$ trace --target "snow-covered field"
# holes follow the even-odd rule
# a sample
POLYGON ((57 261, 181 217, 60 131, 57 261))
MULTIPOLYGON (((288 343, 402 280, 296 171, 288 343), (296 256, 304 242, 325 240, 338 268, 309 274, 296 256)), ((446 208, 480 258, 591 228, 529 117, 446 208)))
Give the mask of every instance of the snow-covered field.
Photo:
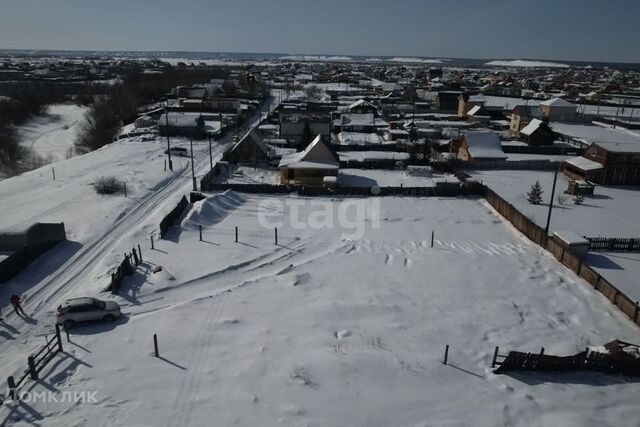
MULTIPOLYGON (((562 205, 556 198, 568 188, 568 178, 560 172, 558 179, 549 232, 569 230, 582 236, 597 237, 640 237, 640 221, 638 221, 638 206, 640 206, 640 188, 631 186, 619 187, 597 186, 593 196, 587 196, 582 205, 575 205, 570 195, 562 205)), ((484 170, 470 172, 475 179, 481 180, 498 194, 539 225, 545 227, 553 181, 553 172, 530 171, 484 170), (526 194, 538 179, 543 189, 543 205, 533 205, 527 201, 526 194)), ((637 278, 640 273, 640 255, 627 253, 617 254, 599 252, 588 255, 587 263, 631 298, 640 299, 640 289, 637 278)))
POLYGON ((562 63, 546 61, 532 60, 527 60, 520 59, 516 60, 495 60, 487 62, 485 65, 491 66, 514 67, 532 67, 555 68, 569 68, 569 65, 562 63))
POLYGON ((51 104, 44 115, 35 117, 18 127, 18 132, 21 144, 32 149, 33 154, 47 161, 53 162, 65 159, 72 149, 78 132, 78 126, 87 111, 87 107, 70 104, 51 104))
MULTIPOLYGON (((636 383, 616 376, 578 374, 497 376, 489 368, 494 345, 506 350, 538 351, 542 345, 549 354, 571 353, 618 338, 636 342, 637 330, 624 316, 567 269, 514 231, 483 200, 427 198, 311 199, 288 196, 274 199, 228 192, 197 203, 174 230, 152 250, 143 244, 144 262, 125 284, 120 297, 111 297, 123 305, 124 319, 114 324, 87 326, 72 333, 73 344, 64 343, 66 352, 47 371, 39 384, 29 383, 33 391, 96 391, 98 403, 33 403, 28 406, 0 408, 0 422, 11 424, 176 426, 180 425, 381 425, 487 425, 619 425, 628 423, 637 414, 636 383), (152 357, 152 334, 158 333, 161 358, 152 357), (441 364, 445 344, 451 345, 448 367, 441 364), (270 225, 279 222, 279 246, 274 244, 273 230, 270 225), (434 249, 428 243, 433 229, 436 237, 434 249), (203 225, 203 242, 198 241, 198 225, 203 225), (239 243, 234 243, 234 227, 239 226, 239 243)), ((113 253, 118 253, 143 240, 158 226, 152 217, 123 234, 113 253)))

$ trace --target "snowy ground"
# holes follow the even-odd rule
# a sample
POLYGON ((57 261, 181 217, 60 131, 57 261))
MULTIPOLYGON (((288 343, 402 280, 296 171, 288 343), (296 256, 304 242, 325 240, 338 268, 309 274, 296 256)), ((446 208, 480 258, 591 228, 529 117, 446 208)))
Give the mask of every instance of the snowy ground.
POLYGON ((402 186, 407 187, 434 187, 435 185, 433 178, 439 178, 446 179, 457 183, 457 179, 453 176, 435 175, 431 177, 409 175, 407 171, 401 170, 358 169, 342 168, 339 172, 338 182, 342 185, 357 187, 388 187, 386 186, 398 187, 402 186))
MULTIPOLYGON (((640 237, 640 223, 638 219, 638 209, 640 205, 640 188, 631 186, 618 187, 596 186, 594 196, 586 196, 583 205, 575 205, 570 195, 564 204, 558 204, 557 195, 563 193, 568 188, 568 181, 565 175, 559 173, 549 232, 569 230, 583 236, 596 237, 640 237)), ((469 172, 475 179, 481 180, 497 193, 542 227, 546 226, 546 221, 553 180, 553 172, 529 171, 484 170, 469 172), (526 194, 538 179, 543 189, 543 205, 533 205, 527 201, 526 194)), ((590 255, 586 262, 632 298, 640 300, 640 289, 637 278, 640 273, 640 256, 636 254, 613 254, 598 252, 590 255)))
POLYGON ((272 185, 280 184, 280 175, 278 170, 270 170, 245 166, 239 166, 234 171, 227 181, 228 183, 237 184, 274 184, 272 185))
POLYGON ((87 107, 70 104, 51 104, 44 115, 35 117, 18 127, 18 133, 22 145, 32 149, 33 153, 43 159, 50 162, 58 161, 67 158, 75 142, 78 130, 78 126, 87 110, 87 107))
MULTIPOLYGON (((114 324, 89 326, 75 331, 64 352, 33 391, 97 391, 98 404, 42 403, 0 408, 0 422, 66 425, 347 425, 477 425, 621 425, 637 414, 636 384, 618 376, 576 374, 496 376, 489 369, 493 347, 537 352, 542 345, 548 353, 572 353, 616 338, 637 341, 637 329, 602 297, 554 259, 511 229, 483 200, 394 198, 358 199, 308 199, 291 196, 274 199, 227 192, 195 205, 178 228, 152 250, 144 245, 144 263, 124 285, 122 297, 111 297, 123 305, 124 319, 114 324), (274 245, 272 228, 261 222, 257 213, 269 212, 269 224, 279 221, 279 246, 274 245), (152 333, 158 333, 161 359, 152 357, 152 333), (445 344, 451 344, 450 367, 440 364, 445 344), (320 217, 333 218, 333 227, 321 227, 320 217), (435 248, 429 248, 430 230, 436 230, 435 248), (198 241, 198 225, 204 225, 204 241, 198 241), (234 243, 234 226, 239 226, 239 243, 234 243), (163 272, 152 274, 154 267, 163 266, 163 272)), ((156 226, 152 218, 131 229, 113 249, 116 254, 148 236, 156 226)))

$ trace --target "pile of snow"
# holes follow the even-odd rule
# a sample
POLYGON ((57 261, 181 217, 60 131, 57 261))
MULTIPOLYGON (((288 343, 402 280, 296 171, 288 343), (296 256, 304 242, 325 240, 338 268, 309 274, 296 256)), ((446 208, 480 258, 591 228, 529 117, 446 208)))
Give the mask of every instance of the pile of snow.
POLYGON ((486 63, 485 65, 492 66, 519 67, 542 67, 549 68, 553 67, 558 68, 569 68, 570 66, 566 64, 553 62, 544 61, 524 60, 521 59, 517 60, 494 60, 486 63))
POLYGON ((352 61, 353 59, 347 56, 333 56, 311 55, 286 55, 288 56, 283 56, 278 59, 284 60, 295 61, 352 61))
POLYGON ((182 223, 183 229, 198 229, 199 226, 208 227, 218 223, 224 219, 236 209, 244 204, 245 198, 241 195, 231 190, 228 190, 222 193, 216 194, 203 200, 194 203, 191 209, 186 216, 182 223))

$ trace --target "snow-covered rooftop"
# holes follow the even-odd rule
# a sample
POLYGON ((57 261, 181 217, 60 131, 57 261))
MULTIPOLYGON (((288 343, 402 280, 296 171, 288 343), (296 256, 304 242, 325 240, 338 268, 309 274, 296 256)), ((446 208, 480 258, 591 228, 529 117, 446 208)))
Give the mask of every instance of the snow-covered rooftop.
POLYGON ((496 132, 465 132, 464 137, 468 146, 469 154, 475 159, 506 159, 507 157, 502 148, 499 136, 496 132))

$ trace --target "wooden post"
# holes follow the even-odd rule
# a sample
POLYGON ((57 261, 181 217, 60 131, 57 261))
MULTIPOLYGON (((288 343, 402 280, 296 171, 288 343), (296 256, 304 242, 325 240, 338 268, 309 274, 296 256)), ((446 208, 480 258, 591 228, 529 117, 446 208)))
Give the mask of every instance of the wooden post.
POLYGON ((127 197, 127 189, 126 182, 123 182, 124 192, 124 196, 127 197))
POLYGON ((52 170, 53 179, 54 181, 56 180, 55 171, 55 170, 52 166, 51 170, 52 170))
POLYGON ((138 251, 140 262, 142 262, 142 253, 140 245, 138 243, 137 247, 138 245, 138 251))
POLYGON ((637 323, 638 319, 639 308, 639 304, 637 300, 635 303, 635 307, 633 320, 637 323))
POLYGON ((153 235, 150 236, 151 244, 151 249, 154 249, 154 242, 153 235))
POLYGON ((164 163, 164 171, 168 170, 167 169, 167 162, 165 158, 164 163))
POLYGON ((70 339, 69 331, 66 327, 65 330, 67 342, 71 342, 70 339))
POLYGON ((202 225, 199 225, 199 241, 202 241, 203 240, 202 235, 202 225))
POLYGON ((443 365, 447 365, 448 358, 449 346, 450 345, 446 345, 445 350, 443 365))
POLYGON ((238 228, 236 225, 235 230, 235 242, 238 242, 238 228))
POLYGON ((9 376, 7 379, 8 390, 9 394, 9 398, 14 401, 17 400, 16 387, 15 381, 13 376, 9 376))
POLYGON ((596 282, 594 286, 595 289, 598 290, 599 290, 598 287, 601 277, 602 276, 598 275, 597 278, 596 282))
POLYGON ((431 238, 431 248, 435 247, 434 246, 434 232, 432 229, 431 238))
POLYGON ((30 376, 33 380, 37 380, 38 378, 38 374, 36 368, 35 360, 33 356, 34 355, 29 355, 28 358, 28 367, 30 375, 30 376))
POLYGON ((543 355, 545 351, 544 347, 541 347, 540 353, 538 354, 543 355))
POLYGON ((277 227, 274 228, 275 234, 275 245, 278 245, 278 231, 277 227))
POLYGON ((495 348, 493 357, 492 362, 492 368, 494 368, 496 364, 497 359, 499 350, 499 348, 497 345, 495 348))
MULTIPOLYGON (((55 332, 58 345, 58 351, 61 352, 63 351, 61 335, 60 330, 60 326, 57 322, 55 325, 55 332)), ((68 331, 67 333, 67 339, 68 337, 68 331)))
POLYGON ((157 334, 155 334, 153 335, 154 347, 155 357, 159 357, 158 343, 157 338, 157 334))

